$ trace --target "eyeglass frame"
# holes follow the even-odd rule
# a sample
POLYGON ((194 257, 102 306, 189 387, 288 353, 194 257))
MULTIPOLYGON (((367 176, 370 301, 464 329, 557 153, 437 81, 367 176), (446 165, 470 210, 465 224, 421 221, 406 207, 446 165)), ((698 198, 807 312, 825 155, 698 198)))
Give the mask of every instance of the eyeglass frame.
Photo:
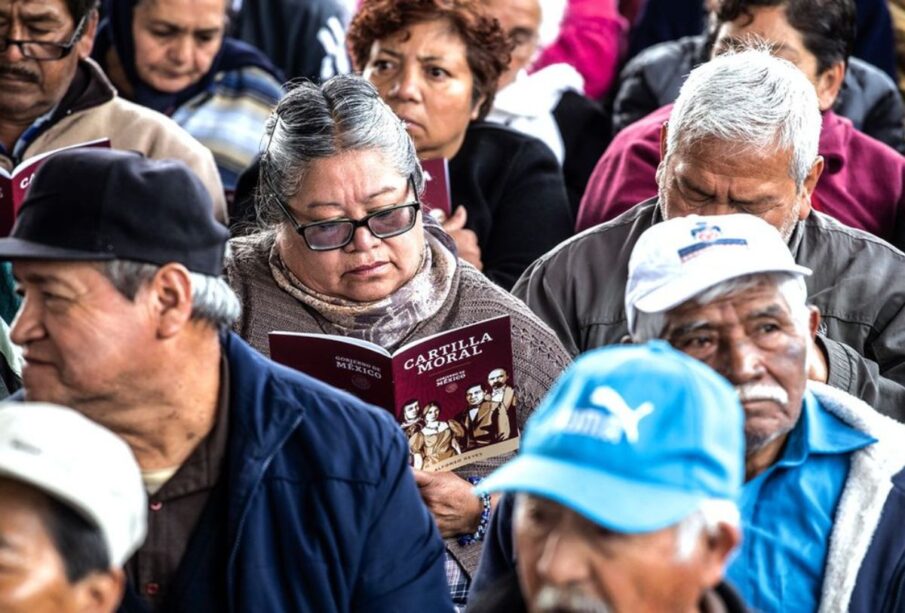
POLYGON ((360 219, 348 219, 326 220, 304 224, 299 223, 293 214, 277 195, 272 194, 272 198, 278 207, 292 224, 296 233, 302 237, 307 247, 313 251, 321 252, 341 249, 353 241, 358 228, 365 227, 375 238, 382 239, 390 238, 401 235, 409 231, 415 226, 418 212, 422 209, 422 203, 420 199, 413 175, 409 175, 407 183, 412 189, 415 201, 389 207, 369 213, 360 219), (337 223, 351 223, 353 227, 346 240, 340 245, 325 248, 312 246, 304 232, 308 228, 337 223), (370 220, 382 214, 411 206, 414 210, 411 225, 388 234, 378 234, 369 225, 370 220))
POLYGON ((26 58, 37 61, 56 61, 61 60, 70 55, 75 46, 83 35, 90 13, 90 11, 80 19, 68 41, 64 43, 50 41, 46 41, 13 39, 6 37, 0 38, 3 45, 0 49, 0 53, 4 53, 13 45, 18 47, 21 55, 26 58), (27 44, 34 44, 45 47, 49 47, 59 49, 60 53, 59 57, 53 58, 38 58, 27 55, 23 46, 27 44))

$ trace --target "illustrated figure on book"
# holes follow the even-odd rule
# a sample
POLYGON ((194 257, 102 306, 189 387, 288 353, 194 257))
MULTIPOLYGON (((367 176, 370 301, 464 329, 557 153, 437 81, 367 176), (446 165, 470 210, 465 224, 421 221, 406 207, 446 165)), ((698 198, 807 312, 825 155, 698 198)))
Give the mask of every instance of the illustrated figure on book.
POLYGON ((461 425, 456 420, 440 421, 440 406, 434 402, 426 404, 423 412, 424 424, 420 431, 410 438, 409 443, 414 459, 414 468, 422 470, 429 470, 432 466, 461 453, 462 449, 458 441, 464 437, 465 432, 461 425))
POLYGON ((466 390, 466 408, 460 415, 458 419, 465 431, 464 450, 469 450, 504 441, 518 434, 517 427, 513 428, 515 417, 516 397, 514 389, 508 385, 508 375, 505 369, 498 368, 491 371, 487 378, 491 389, 487 392, 481 384, 475 384, 466 390))

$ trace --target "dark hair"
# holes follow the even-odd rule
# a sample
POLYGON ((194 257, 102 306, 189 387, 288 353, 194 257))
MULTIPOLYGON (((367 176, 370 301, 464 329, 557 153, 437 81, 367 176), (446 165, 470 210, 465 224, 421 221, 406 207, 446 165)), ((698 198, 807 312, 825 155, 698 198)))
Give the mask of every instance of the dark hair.
POLYGON ((57 499, 47 495, 47 506, 41 514, 44 526, 63 561, 66 574, 69 582, 74 583, 94 572, 106 572, 110 567, 111 563, 106 543, 100 529, 70 507, 57 499))
POLYGON ((465 45, 467 62, 473 78, 472 105, 482 97, 486 98, 479 108, 479 119, 483 119, 491 109, 499 78, 509 64, 512 44, 501 28, 498 21, 485 12, 482 6, 475 0, 365 0, 350 25, 347 36, 353 61, 357 71, 362 71, 367 63, 374 42, 388 37, 415 24, 438 20, 446 20, 465 45))
POLYGON ((720 0, 715 11, 716 16, 715 31, 723 23, 735 20, 744 15, 752 18, 752 10, 761 7, 783 6, 789 23, 794 29, 801 33, 805 47, 817 58, 818 74, 824 72, 838 62, 846 62, 853 51, 856 31, 855 7, 852 0, 720 0))
POLYGON ((73 20, 76 24, 86 15, 91 11, 97 9, 100 0, 66 0, 67 7, 73 20))

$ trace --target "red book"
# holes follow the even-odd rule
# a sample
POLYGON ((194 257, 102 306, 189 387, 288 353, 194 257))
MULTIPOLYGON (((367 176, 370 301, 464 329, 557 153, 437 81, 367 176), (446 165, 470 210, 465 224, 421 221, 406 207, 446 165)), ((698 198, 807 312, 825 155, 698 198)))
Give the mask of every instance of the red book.
POLYGON ((341 336, 271 331, 269 338, 272 359, 349 392, 370 403, 391 410, 409 442, 411 464, 417 468, 434 471, 449 470, 480 460, 516 450, 519 436, 516 415, 518 400, 513 377, 510 319, 507 315, 438 334, 406 345, 392 354, 372 343, 341 336))
POLYGON ((433 211, 442 211, 443 215, 441 221, 450 216, 452 211, 449 181, 448 161, 444 157, 430 160, 425 160, 421 162, 425 180, 425 188, 422 200, 423 207, 429 213, 433 211))
POLYGON ((91 141, 57 149, 34 156, 25 160, 10 172, 0 167, 0 237, 8 236, 13 226, 16 216, 29 189, 31 182, 38 170, 49 157, 60 151, 84 147, 91 147, 110 148, 110 141, 106 138, 91 141))

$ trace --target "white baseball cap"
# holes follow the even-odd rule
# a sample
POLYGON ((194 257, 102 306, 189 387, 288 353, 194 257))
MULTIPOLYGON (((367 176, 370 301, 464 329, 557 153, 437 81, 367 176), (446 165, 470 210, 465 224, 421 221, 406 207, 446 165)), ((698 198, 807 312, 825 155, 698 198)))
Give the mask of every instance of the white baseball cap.
POLYGON ((751 274, 775 272, 809 276, 812 270, 797 264, 777 229, 758 217, 747 213, 715 216, 690 215, 655 224, 640 236, 630 256, 625 298, 625 309, 630 334, 635 334, 636 312, 655 313, 666 311, 683 303, 707 289, 728 280, 751 274))
POLYGON ((44 403, 7 403, 0 406, 0 475, 32 486, 61 501, 99 528, 107 545, 111 566, 120 567, 143 542, 146 532, 147 502, 139 468, 128 445, 116 435, 72 409, 44 403))

